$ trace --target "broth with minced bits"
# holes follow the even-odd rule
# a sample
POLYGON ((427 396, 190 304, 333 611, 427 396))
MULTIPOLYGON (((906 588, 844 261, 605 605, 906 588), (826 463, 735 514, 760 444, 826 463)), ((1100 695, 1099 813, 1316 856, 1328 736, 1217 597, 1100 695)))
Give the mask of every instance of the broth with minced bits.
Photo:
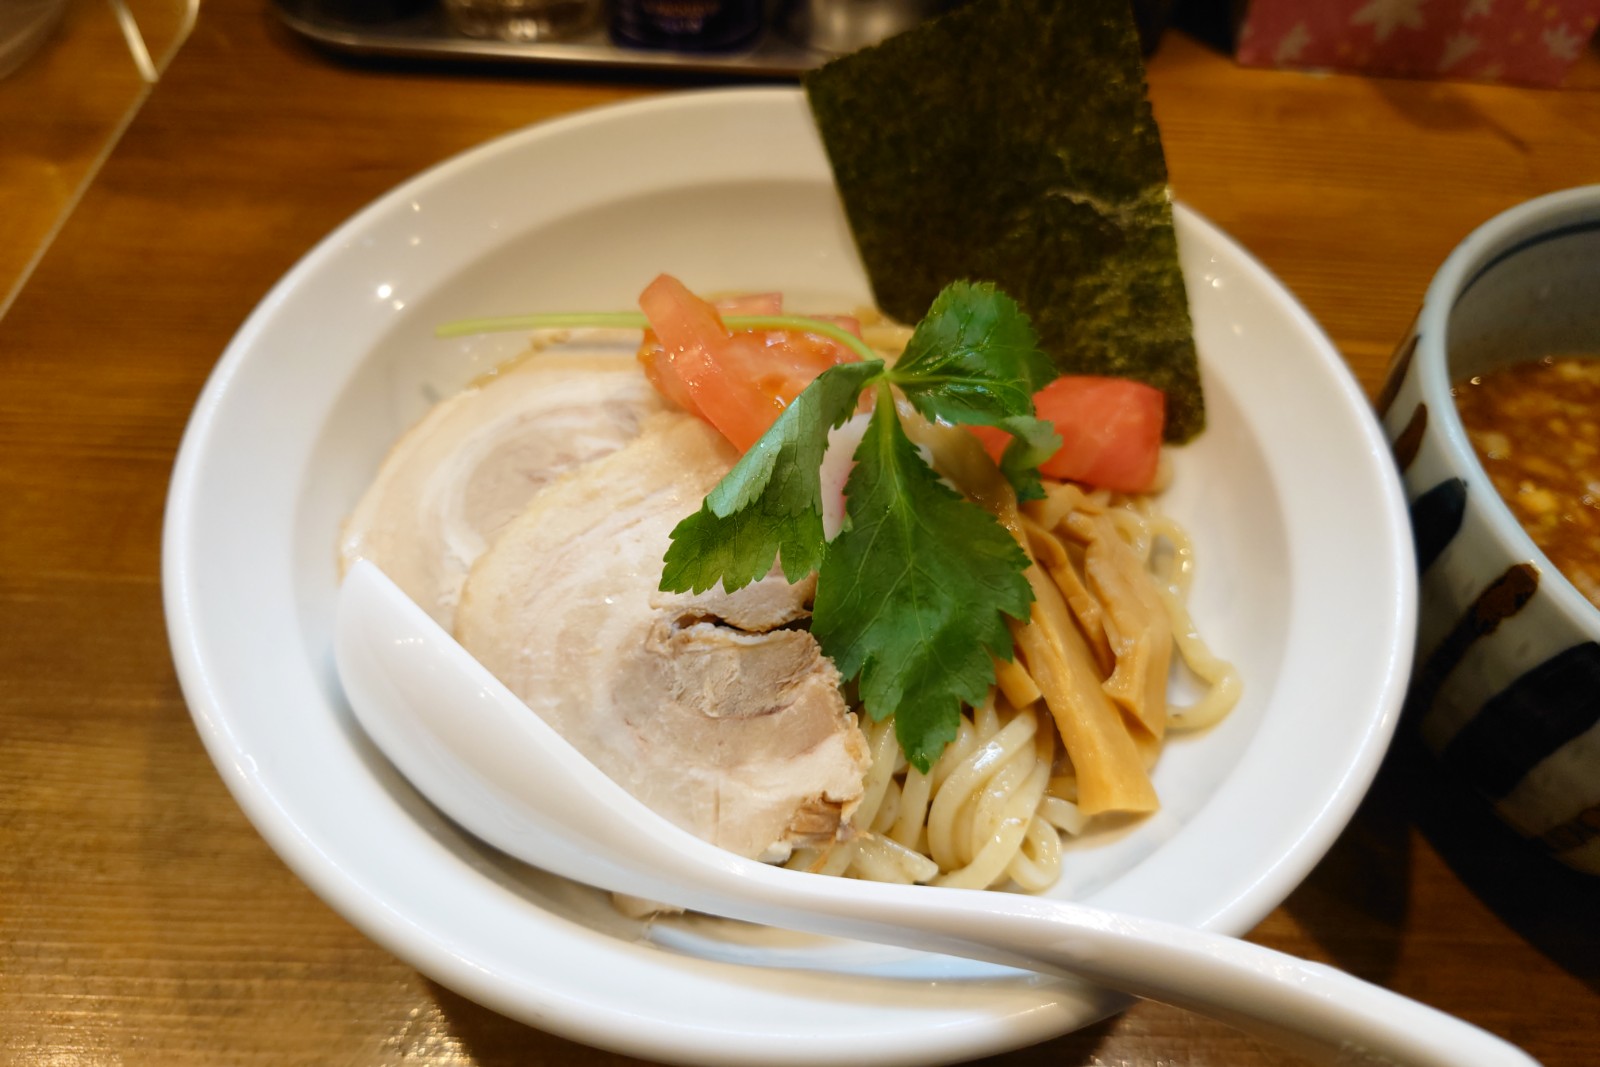
POLYGON ((1457 385, 1453 391, 1467 434, 1493 484, 1537 545, 1589 600, 1600 607, 1600 356, 1560 356, 1501 367, 1457 385))

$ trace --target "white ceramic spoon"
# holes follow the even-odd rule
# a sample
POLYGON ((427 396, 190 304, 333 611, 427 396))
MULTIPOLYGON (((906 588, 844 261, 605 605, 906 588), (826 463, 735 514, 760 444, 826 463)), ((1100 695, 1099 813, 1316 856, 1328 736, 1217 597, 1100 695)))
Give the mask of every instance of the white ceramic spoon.
POLYGON ((1444 1013, 1326 967, 1235 939, 1067 902, 1008 893, 891 885, 806 874, 761 864, 718 849, 660 818, 603 774, 488 672, 373 565, 362 561, 351 568, 339 595, 335 650, 340 679, 357 717, 373 741, 420 792, 461 826, 509 855, 576 881, 705 913, 779 927, 979 959, 1045 973, 1079 977, 1134 996, 1168 1003, 1236 1025, 1327 1064, 1426 1067, 1525 1067, 1537 1061, 1499 1038, 1444 1013))

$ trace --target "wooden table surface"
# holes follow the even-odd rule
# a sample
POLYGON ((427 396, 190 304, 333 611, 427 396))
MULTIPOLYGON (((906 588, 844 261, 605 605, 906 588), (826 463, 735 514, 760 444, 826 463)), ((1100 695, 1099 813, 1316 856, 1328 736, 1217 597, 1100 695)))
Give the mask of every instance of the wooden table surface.
MULTIPOLYGON (((56 130, 49 97, 17 96, 26 68, 0 88, 0 220, 65 219, 30 275, 27 256, 1 261, 0 293, 23 281, 0 326, 0 1063, 29 1065, 618 1064, 637 1062, 550 1036, 473 1005, 377 949, 294 878, 244 820, 202 751, 170 664, 161 605, 158 549, 166 480, 189 409, 214 362, 251 307, 308 247, 362 205, 421 169, 490 137, 557 114, 680 87, 620 74, 346 64, 307 46, 278 25, 260 0, 206 0, 195 29, 151 92, 127 98, 131 121, 101 166, 87 126, 56 130), (43 193, 24 154, 54 149, 80 160, 43 193)), ((1244 70, 1191 37, 1169 33, 1149 70, 1176 193, 1263 259, 1326 327, 1370 393, 1440 259, 1475 224, 1527 197, 1600 179, 1600 63, 1588 53, 1564 90, 1547 90, 1244 70)), ((1600 1064, 1600 881, 1578 877, 1521 848, 1402 735, 1354 823, 1301 887, 1250 936, 1263 943, 1336 965, 1504 1034, 1552 1067, 1600 1064)), ((988 1061, 997 1064, 1241 1067, 1287 1062, 1275 1049, 1175 1010, 1145 1005, 1079 1033, 988 1061)), ((72 106, 88 107, 109 75, 87 69, 72 106)), ((44 245, 52 227, 35 225, 26 239, 44 245)))

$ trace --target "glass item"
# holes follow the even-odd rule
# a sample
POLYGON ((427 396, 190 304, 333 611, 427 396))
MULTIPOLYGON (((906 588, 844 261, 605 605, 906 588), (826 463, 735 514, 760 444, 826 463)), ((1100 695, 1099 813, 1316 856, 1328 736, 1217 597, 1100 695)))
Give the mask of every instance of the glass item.
POLYGON ((59 22, 65 5, 64 0, 0 0, 0 77, 5 77, 18 67, 40 48, 59 22))
POLYGON ((593 26, 599 20, 600 0, 444 0, 444 9, 451 25, 461 33, 473 37, 522 42, 555 40, 571 37, 593 26))
POLYGON ((731 50, 752 42, 763 26, 762 0, 612 0, 610 20, 611 35, 618 44, 632 47, 692 51, 731 50))
POLYGON ((910 28, 926 18, 955 6, 954 0, 785 0, 779 12, 780 32, 795 43, 832 55, 841 55, 876 43, 910 28))

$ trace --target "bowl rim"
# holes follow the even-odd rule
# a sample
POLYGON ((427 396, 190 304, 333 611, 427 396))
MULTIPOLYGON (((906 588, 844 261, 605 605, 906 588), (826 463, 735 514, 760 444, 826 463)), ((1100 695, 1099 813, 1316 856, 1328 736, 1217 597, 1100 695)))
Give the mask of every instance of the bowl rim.
MULTIPOLYGON (((199 400, 175 467, 164 539, 163 578, 175 663, 199 733, 237 802, 287 865, 337 912, 403 961, 481 1003, 529 1022, 522 989, 496 987, 492 976, 458 953, 459 947, 433 940, 419 947, 405 915, 372 913, 369 890, 349 870, 330 868, 303 827, 285 824, 264 779, 237 744, 199 641, 194 567, 185 554, 198 503, 196 484, 208 438, 217 430, 223 402, 245 357, 280 306, 342 242, 416 190, 447 179, 487 157, 623 114, 653 114, 693 97, 700 102, 750 103, 782 96, 795 106, 795 89, 741 88, 698 90, 595 108, 529 126, 467 150, 394 187, 336 227, 271 289, 233 339, 199 400)), ((1296 839, 1203 925, 1243 934, 1299 884, 1343 832, 1374 778, 1396 726, 1412 659, 1417 603, 1403 491, 1378 421, 1347 364, 1306 308, 1260 261, 1209 221, 1180 206, 1181 219, 1221 243, 1221 257, 1253 280, 1270 284, 1272 304, 1293 320, 1315 350, 1321 366, 1336 378, 1343 410, 1361 415, 1359 436, 1364 446, 1350 457, 1381 477, 1385 521, 1383 535, 1394 580, 1381 614, 1397 637, 1373 680, 1379 703, 1365 715, 1335 792, 1321 798, 1311 821, 1300 827, 1296 839)), ((750 1062, 731 1044, 707 1048, 702 1035, 645 1025, 631 1035, 608 1034, 616 1022, 610 1009, 576 1010, 568 1000, 563 1018, 544 1001, 547 1014, 536 1026, 605 1048, 684 1062, 750 1062)), ((939 1062, 961 1055, 987 1055, 1056 1033, 1045 1012, 1031 1011, 1027 1018, 1012 1020, 1004 1044, 985 1032, 940 1033, 939 1062)), ((871 1057, 879 1062, 927 1062, 928 1049, 919 1047, 871 1057)), ((795 1062, 796 1050, 762 1052, 780 1062, 795 1062)), ((844 1053, 869 1058, 872 1048, 859 1046, 844 1053)))
POLYGON ((1600 611, 1547 556, 1510 509, 1479 460, 1466 431, 1454 399, 1449 368, 1449 320, 1454 309, 1473 284, 1500 263, 1545 240, 1600 227, 1600 183, 1551 193, 1523 202, 1483 222, 1454 248, 1429 283, 1414 331, 1417 337, 1416 366, 1420 395, 1440 433, 1450 464, 1468 484, 1468 498, 1488 502, 1476 508, 1498 545, 1512 558, 1533 562, 1540 570, 1539 589, 1573 628, 1600 640, 1600 611))

